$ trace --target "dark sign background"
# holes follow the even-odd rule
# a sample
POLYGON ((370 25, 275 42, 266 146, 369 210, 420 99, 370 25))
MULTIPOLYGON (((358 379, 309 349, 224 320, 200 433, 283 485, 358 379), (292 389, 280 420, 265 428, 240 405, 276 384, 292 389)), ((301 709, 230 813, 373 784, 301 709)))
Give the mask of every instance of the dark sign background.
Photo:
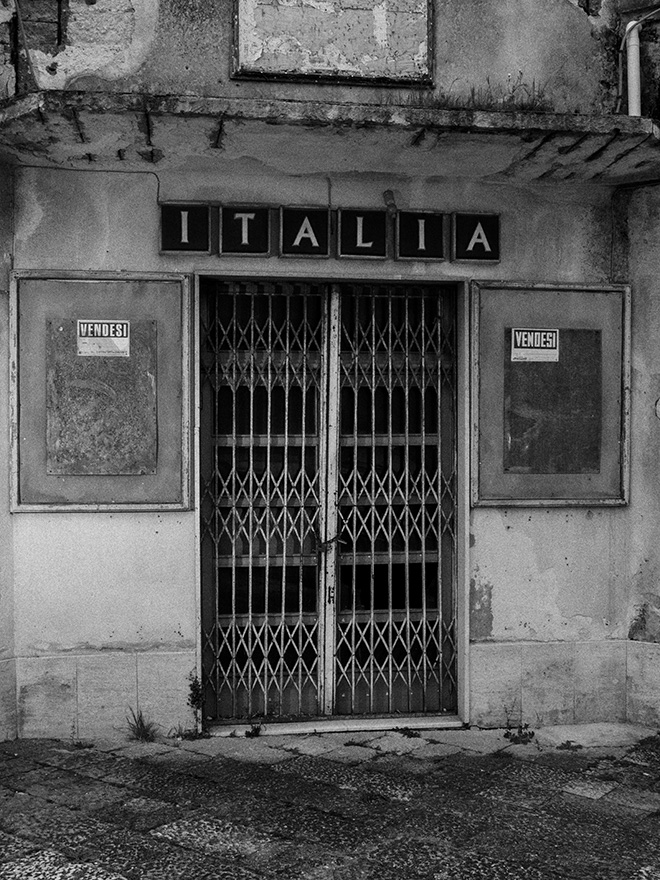
POLYGON ((327 209, 312 209, 282 208, 281 216, 282 228, 282 242, 281 253, 287 255, 302 255, 327 257, 329 253, 329 213, 327 209), (294 243, 307 217, 318 243, 318 247, 314 246, 313 242, 308 235, 304 235, 294 248, 294 243))
POLYGON ((482 261, 500 261, 500 217, 496 214, 454 214, 454 259, 459 260, 482 261), (470 251, 468 248, 480 223, 484 234, 490 247, 490 251, 486 250, 482 240, 477 241, 470 251))
POLYGON ((400 212, 398 216, 398 256, 405 258, 430 259, 444 259, 443 225, 444 215, 440 213, 422 213, 400 212), (424 250, 419 248, 419 220, 424 220, 424 250))
POLYGON ((339 256, 386 257, 387 223, 387 211, 340 210, 340 239, 339 256), (358 217, 363 217, 362 234, 362 241, 372 243, 371 247, 358 246, 358 217))
POLYGON ((221 245, 222 253, 241 254, 267 254, 270 249, 270 212, 268 208, 250 206, 240 207, 222 208, 221 245), (247 221, 248 227, 248 244, 243 243, 243 220, 236 216, 240 214, 251 214, 255 217, 247 221))
POLYGON ((206 205, 161 205, 161 246, 163 251, 209 251, 209 209, 206 205), (181 211, 187 211, 188 243, 181 242, 182 224, 181 211))

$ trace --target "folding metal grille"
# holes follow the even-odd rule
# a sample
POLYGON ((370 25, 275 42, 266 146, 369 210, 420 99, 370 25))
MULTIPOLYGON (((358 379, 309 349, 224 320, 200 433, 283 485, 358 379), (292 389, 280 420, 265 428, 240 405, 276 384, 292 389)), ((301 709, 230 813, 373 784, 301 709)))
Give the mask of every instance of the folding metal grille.
POLYGON ((203 648, 206 713, 213 718, 397 712, 456 711, 456 653, 454 600, 456 471, 455 454, 455 310, 453 297, 437 288, 202 281, 201 414, 203 648))
POLYGON ((455 711, 456 701, 454 584, 456 475, 455 450, 455 327, 452 302, 435 289, 344 287, 341 298, 339 477, 338 513, 340 529, 339 560, 340 593, 336 619, 336 713, 374 713, 455 711))

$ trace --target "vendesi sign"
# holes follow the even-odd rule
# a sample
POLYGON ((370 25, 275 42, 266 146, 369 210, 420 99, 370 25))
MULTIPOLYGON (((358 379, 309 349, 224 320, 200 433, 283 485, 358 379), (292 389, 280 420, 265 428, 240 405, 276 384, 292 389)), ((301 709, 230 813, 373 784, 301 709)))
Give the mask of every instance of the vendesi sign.
POLYGON ((533 329, 511 328, 511 362, 559 362, 559 329, 533 329))
POLYGON ((122 320, 85 320, 77 319, 77 355, 92 357, 130 357, 130 322, 122 320))
POLYGON ((281 206, 277 209, 261 205, 226 205, 162 204, 161 209, 161 251, 166 252, 186 252, 215 253, 219 256, 269 256, 319 258, 357 258, 443 261, 446 257, 451 220, 451 260, 462 261, 498 262, 500 258, 500 216, 496 214, 472 214, 344 208, 298 207, 281 206))

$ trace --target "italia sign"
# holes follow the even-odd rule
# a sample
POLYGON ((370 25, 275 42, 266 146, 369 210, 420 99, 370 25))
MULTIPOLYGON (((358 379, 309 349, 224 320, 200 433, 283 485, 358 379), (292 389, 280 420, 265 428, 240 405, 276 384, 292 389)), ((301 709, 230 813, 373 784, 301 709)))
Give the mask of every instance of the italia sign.
POLYGON ((161 205, 161 252, 215 253, 219 256, 270 256, 314 258, 351 258, 415 260, 445 260, 449 251, 452 261, 498 262, 500 258, 500 218, 498 214, 477 214, 347 209, 330 210, 318 207, 273 207, 254 205, 215 206, 177 203, 161 205))

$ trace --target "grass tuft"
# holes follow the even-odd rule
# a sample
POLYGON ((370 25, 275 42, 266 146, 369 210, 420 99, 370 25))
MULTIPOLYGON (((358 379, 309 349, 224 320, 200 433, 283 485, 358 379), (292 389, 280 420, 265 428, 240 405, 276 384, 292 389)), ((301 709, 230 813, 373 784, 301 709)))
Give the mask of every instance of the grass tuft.
POLYGON ((131 707, 130 712, 126 719, 130 734, 130 738, 142 742, 151 742, 155 741, 158 727, 154 722, 145 719, 142 710, 138 709, 137 714, 131 707))

